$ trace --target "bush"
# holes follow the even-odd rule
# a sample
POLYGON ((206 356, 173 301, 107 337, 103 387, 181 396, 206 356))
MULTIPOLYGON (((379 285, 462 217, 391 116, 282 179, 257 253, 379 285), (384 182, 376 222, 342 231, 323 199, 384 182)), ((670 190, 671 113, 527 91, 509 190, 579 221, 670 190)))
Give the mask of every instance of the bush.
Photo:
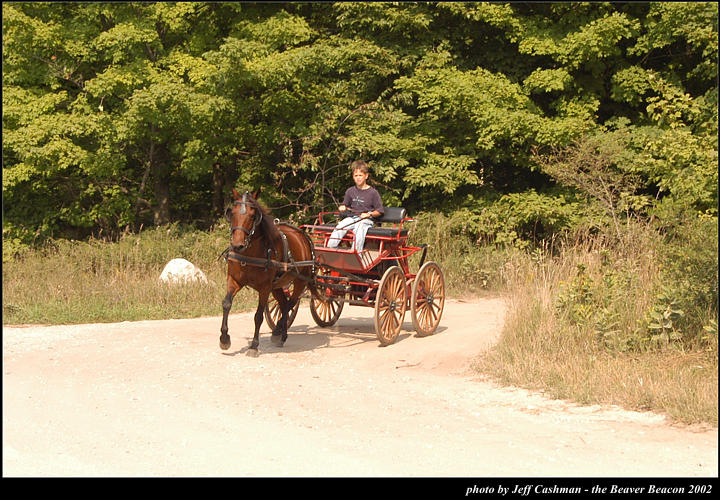
POLYGON ((701 227, 689 227, 682 236, 667 240, 645 224, 634 223, 627 225, 621 239, 596 237, 592 244, 586 244, 564 251, 564 258, 575 262, 575 269, 561 282, 556 294, 555 305, 558 315, 569 327, 585 329, 601 348, 616 351, 640 351, 666 348, 693 349, 698 347, 717 350, 717 337, 713 333, 713 321, 717 314, 717 228, 706 222, 697 222, 701 227))
POLYGON ((587 207, 576 200, 573 195, 565 190, 539 193, 531 189, 523 192, 500 195, 495 199, 475 200, 472 196, 465 202, 465 208, 458 210, 451 216, 451 220, 461 220, 464 231, 476 245, 497 245, 501 247, 509 245, 519 249, 524 249, 541 245, 567 231, 582 225, 586 220, 587 207))
POLYGON ((682 226, 668 235, 668 241, 662 248, 663 273, 664 279, 663 300, 684 312, 675 322, 683 337, 683 341, 689 343, 698 342, 708 347, 717 349, 718 277, 718 229, 716 217, 688 217, 682 226))
MULTIPOLYGON (((507 262, 508 313, 500 342, 476 361, 476 368, 504 383, 541 390, 552 397, 570 399, 587 404, 617 404, 630 409, 659 411, 685 423, 717 422, 717 308, 697 299, 700 295, 690 295, 705 306, 692 308, 686 306, 669 270, 687 268, 685 263, 668 261, 669 248, 687 248, 686 242, 670 241, 646 224, 631 223, 618 235, 615 230, 590 236, 559 238, 553 252, 525 252, 513 255, 507 262)), ((702 250, 703 241, 714 237, 712 230, 703 237, 697 236, 698 246, 695 251, 689 250, 683 260, 711 265, 717 258, 717 252, 702 250)), ((696 274, 703 276, 710 268, 704 264, 695 266, 696 274)), ((713 272, 706 275, 709 283, 713 272)))
MULTIPOLYGON (((428 244, 427 260, 437 261, 445 275, 446 287, 449 293, 455 295, 474 294, 480 291, 500 291, 504 289, 508 279, 506 263, 521 251, 509 245, 488 245, 480 246, 476 244, 477 235, 474 225, 473 214, 468 211, 459 211, 450 216, 437 212, 424 212, 417 214, 415 226, 410 234, 409 243, 413 245, 428 244)), ((417 261, 415 257, 411 261, 411 271, 417 270, 417 261)))

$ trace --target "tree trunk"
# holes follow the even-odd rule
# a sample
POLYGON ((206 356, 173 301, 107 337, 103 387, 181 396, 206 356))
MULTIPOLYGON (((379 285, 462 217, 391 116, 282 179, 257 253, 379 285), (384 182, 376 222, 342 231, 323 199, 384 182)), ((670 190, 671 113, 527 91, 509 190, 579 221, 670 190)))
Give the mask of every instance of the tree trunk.
POLYGON ((169 200, 170 196, 169 177, 168 168, 164 165, 159 165, 155 167, 154 176, 154 192, 155 196, 154 217, 154 225, 159 226, 167 224, 170 222, 169 200))
POLYGON ((216 217, 220 217, 223 215, 225 206, 224 195, 225 177, 225 173, 220 163, 215 163, 213 166, 213 212, 216 217))

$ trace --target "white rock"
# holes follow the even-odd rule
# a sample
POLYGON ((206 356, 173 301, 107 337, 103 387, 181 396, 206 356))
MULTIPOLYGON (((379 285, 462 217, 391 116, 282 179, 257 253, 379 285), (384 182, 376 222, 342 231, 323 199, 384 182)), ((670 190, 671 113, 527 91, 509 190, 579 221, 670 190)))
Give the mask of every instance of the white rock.
POLYGON ((198 282, 207 283, 208 281, 206 275, 196 266, 190 262, 181 258, 173 259, 167 263, 159 277, 159 281, 172 284, 177 283, 198 282))

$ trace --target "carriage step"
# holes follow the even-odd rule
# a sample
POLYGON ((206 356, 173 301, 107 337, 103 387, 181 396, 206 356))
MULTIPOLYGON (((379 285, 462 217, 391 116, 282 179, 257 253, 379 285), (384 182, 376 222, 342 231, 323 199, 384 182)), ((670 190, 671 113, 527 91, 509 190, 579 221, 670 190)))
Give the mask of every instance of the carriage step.
POLYGON ((357 306, 374 307, 374 303, 355 299, 354 300, 350 300, 346 303, 352 306, 357 306))

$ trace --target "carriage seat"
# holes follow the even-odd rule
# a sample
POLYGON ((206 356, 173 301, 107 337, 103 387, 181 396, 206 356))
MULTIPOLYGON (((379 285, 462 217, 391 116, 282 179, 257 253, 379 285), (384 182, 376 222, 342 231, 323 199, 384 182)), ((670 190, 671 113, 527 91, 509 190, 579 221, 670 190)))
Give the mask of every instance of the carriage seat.
POLYGON ((384 207, 384 214, 375 222, 384 222, 397 224, 401 222, 407 215, 406 209, 402 207, 384 207))
MULTIPOLYGON (((384 213, 379 219, 375 219, 375 223, 385 223, 400 224, 407 216, 406 208, 400 207, 384 207, 384 213)), ((373 227, 368 230, 367 236, 371 236, 394 237, 398 235, 398 228, 380 227, 373 227)), ((407 236, 408 230, 404 228, 399 232, 402 237, 407 236)))
MULTIPOLYGON (((376 224, 385 223, 399 224, 407 217, 407 213, 405 209, 401 207, 384 207, 384 211, 383 216, 375 220, 376 224)), ((408 229, 404 228, 400 230, 396 227, 379 227, 375 226, 368 230, 367 236, 393 237, 397 237, 399 231, 400 236, 404 237, 408 235, 408 229)), ((335 226, 327 225, 312 226, 316 230, 331 233, 335 228, 335 226)))

